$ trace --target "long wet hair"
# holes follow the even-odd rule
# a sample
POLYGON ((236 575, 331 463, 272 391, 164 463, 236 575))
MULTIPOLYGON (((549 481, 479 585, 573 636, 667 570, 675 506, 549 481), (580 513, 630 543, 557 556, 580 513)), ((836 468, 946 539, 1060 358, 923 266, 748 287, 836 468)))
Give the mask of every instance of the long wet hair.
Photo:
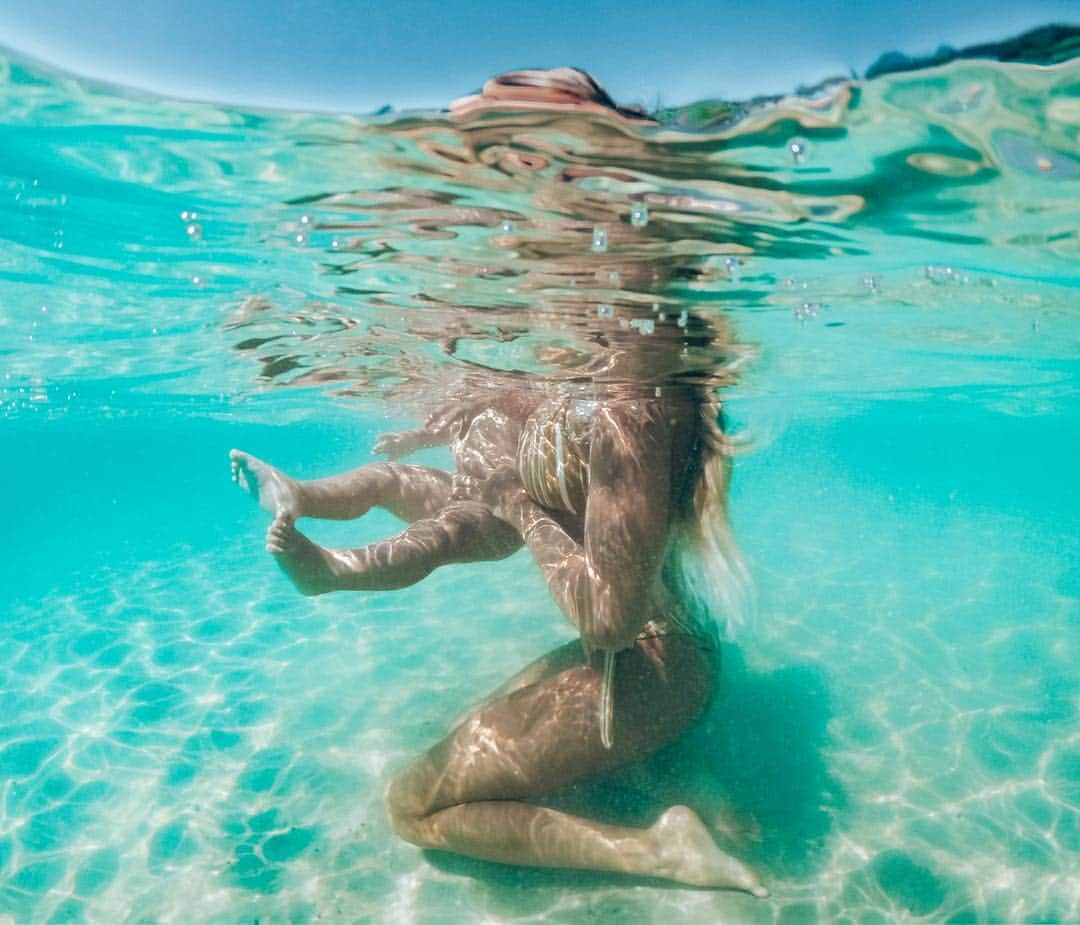
MULTIPOLYGON (((716 389, 734 382, 735 372, 742 359, 735 355, 730 361, 697 381, 690 390, 696 413, 696 439, 683 494, 678 500, 672 538, 662 568, 662 580, 668 589, 687 610, 694 623, 706 628, 715 625, 722 638, 730 641, 751 623, 755 608, 755 597, 750 573, 735 541, 729 519, 728 498, 735 444, 726 431, 724 415, 716 389)), ((719 341, 719 333, 712 323, 691 313, 688 328, 701 327, 700 337, 705 343, 719 341)))

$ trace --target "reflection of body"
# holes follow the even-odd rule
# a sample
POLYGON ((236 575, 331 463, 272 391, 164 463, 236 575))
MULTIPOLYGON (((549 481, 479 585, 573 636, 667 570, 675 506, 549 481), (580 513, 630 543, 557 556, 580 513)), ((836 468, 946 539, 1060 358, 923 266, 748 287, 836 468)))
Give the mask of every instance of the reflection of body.
POLYGON ((553 400, 538 392, 504 393, 482 404, 437 416, 427 428, 383 439, 383 450, 400 454, 441 441, 452 443, 456 474, 394 462, 373 464, 331 479, 299 483, 242 452, 233 452, 234 475, 273 515, 267 546, 302 592, 396 588, 415 582, 442 564, 502 558, 527 543, 560 606, 580 630, 585 649, 617 650, 614 692, 614 736, 610 749, 601 742, 603 679, 600 659, 586 657, 577 643, 562 647, 527 668, 471 712, 447 737, 394 778, 387 794, 391 819, 400 836, 416 844, 506 863, 608 870, 669 878, 683 883, 764 891, 756 877, 740 862, 720 851, 699 819, 686 806, 669 809, 651 829, 639 830, 601 824, 526 802, 577 780, 638 760, 678 737, 705 707, 713 683, 712 638, 681 610, 670 577, 671 553, 680 535, 693 529, 708 460, 692 390, 671 388, 664 398, 623 393, 601 401, 553 400), (379 505, 412 522, 396 537, 355 550, 335 551, 316 546, 293 526, 298 517, 353 519, 379 505), (547 472, 553 507, 543 507, 527 492, 520 473, 533 466, 526 480, 537 493, 547 472), (555 429, 566 426, 572 447, 555 456, 555 429), (587 451, 587 479, 572 457, 587 451), (569 401, 579 421, 565 423, 569 401))

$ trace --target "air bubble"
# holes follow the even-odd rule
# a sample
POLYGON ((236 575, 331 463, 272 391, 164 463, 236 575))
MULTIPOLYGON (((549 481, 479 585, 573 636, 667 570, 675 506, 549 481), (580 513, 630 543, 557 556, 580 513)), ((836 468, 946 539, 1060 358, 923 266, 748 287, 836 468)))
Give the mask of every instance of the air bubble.
POLYGON ((331 240, 331 249, 336 250, 340 249, 341 245, 340 241, 336 238, 331 240))
POLYGON ((960 272, 949 266, 931 265, 927 265, 924 272, 927 279, 938 284, 957 283, 964 284, 970 280, 967 275, 960 272))
POLYGON ((185 210, 180 213, 180 220, 186 223, 193 222, 198 219, 198 213, 194 211, 185 210))
POLYGON ((502 233, 507 234, 513 233, 515 230, 515 226, 513 222, 509 220, 505 220, 501 222, 500 229, 502 233))
POLYGON ((311 223, 311 217, 306 214, 300 216, 299 222, 303 226, 309 226, 311 223))
POLYGON ((592 234, 592 242, 591 249, 595 252, 605 252, 608 248, 608 237, 606 229, 599 227, 594 227, 592 234))
POLYGON ((876 274, 864 274, 861 279, 861 285, 863 289, 873 294, 879 293, 881 288, 881 277, 876 274))
POLYGON ((632 207, 630 219, 631 225, 635 227, 645 227, 648 223, 649 219, 648 206, 644 203, 637 203, 632 207))
POLYGON ((680 328, 686 328, 688 323, 688 310, 683 309, 681 312, 677 320, 677 326, 680 328))
POLYGON ((601 304, 597 306, 597 315, 602 318, 609 319, 614 317, 615 311, 613 306, 609 304, 601 304))
POLYGON ((194 241, 201 241, 202 235, 202 227, 197 223, 190 223, 185 230, 188 238, 194 241))
POLYGON ((807 158, 809 151, 809 144, 805 139, 799 138, 794 138, 789 141, 787 148, 793 160, 796 165, 800 164, 807 158))
POLYGON ((796 319, 800 321, 805 321, 808 319, 817 317, 823 307, 822 303, 816 302, 804 302, 793 309, 793 314, 796 319))
POLYGON ((305 246, 308 242, 308 234, 301 232, 299 232, 294 235, 294 239, 295 243, 299 246, 305 246))
POLYGON ((649 318, 647 319, 634 319, 630 321, 629 326, 633 329, 637 329, 641 335, 650 335, 654 333, 655 329, 655 323, 653 319, 649 318))

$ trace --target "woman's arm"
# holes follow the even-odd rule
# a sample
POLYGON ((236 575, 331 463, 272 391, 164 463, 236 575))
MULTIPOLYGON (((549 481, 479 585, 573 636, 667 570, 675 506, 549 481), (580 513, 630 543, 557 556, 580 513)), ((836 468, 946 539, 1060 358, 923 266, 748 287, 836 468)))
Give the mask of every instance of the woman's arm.
POLYGON ((569 534, 550 512, 531 499, 515 474, 508 481, 512 486, 503 492, 494 506, 496 513, 518 531, 533 555, 558 606, 579 631, 587 624, 587 615, 592 606, 584 545, 569 534))
POLYGON ((594 420, 589 467, 590 483, 585 522, 585 549, 591 589, 591 618, 582 635, 602 649, 617 650, 630 647, 646 622, 653 616, 653 592, 659 576, 668 540, 671 498, 672 429, 675 423, 659 402, 620 400, 601 407, 594 420))
POLYGON ((655 402, 620 400, 603 405, 594 417, 589 466, 589 487, 583 541, 578 541, 547 511, 531 500, 519 483, 496 502, 497 512, 521 533, 539 565, 558 604, 580 631, 586 647, 615 651, 629 647, 652 614, 652 590, 658 578, 668 538, 670 512, 672 437, 675 423, 655 402))

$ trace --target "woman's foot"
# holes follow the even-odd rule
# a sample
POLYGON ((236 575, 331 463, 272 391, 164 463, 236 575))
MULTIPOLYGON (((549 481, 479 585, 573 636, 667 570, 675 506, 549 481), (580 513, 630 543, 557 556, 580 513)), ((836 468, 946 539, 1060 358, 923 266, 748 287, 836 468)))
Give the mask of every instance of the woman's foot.
POLYGON ((232 479, 245 491, 260 504, 266 512, 274 516, 285 515, 294 520, 302 514, 298 509, 299 492, 296 482, 286 476, 276 468, 243 451, 232 449, 230 453, 232 479))
POLYGON ((332 566, 332 554, 303 535, 288 516, 279 513, 268 529, 266 547, 299 591, 308 596, 325 593, 336 589, 336 575, 332 566))
POLYGON ((754 872, 744 863, 720 850, 703 823, 687 806, 675 806, 664 813, 648 832, 654 840, 659 861, 656 874, 672 880, 694 886, 743 890, 759 897, 768 896, 768 891, 754 872))

